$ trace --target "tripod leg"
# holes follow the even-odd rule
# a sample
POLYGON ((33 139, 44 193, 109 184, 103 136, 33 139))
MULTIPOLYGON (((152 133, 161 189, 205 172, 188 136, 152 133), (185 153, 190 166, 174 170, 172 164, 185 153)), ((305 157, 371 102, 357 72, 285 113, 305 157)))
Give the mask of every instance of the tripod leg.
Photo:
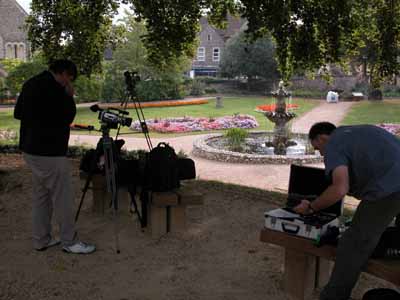
POLYGON ((148 222, 147 217, 148 213, 147 212, 147 207, 149 200, 148 198, 149 192, 145 189, 143 187, 140 193, 141 207, 142 216, 142 220, 141 224, 142 228, 146 227, 148 222))
POLYGON ((137 216, 142 228, 146 226, 143 225, 143 218, 139 211, 135 197, 135 193, 132 190, 128 189, 129 193, 131 197, 131 204, 135 205, 134 206, 134 214, 135 212, 137 216))
POLYGON ((107 134, 103 134, 103 143, 105 166, 105 171, 108 191, 111 193, 112 199, 113 217, 114 229, 116 248, 116 253, 120 253, 118 230, 117 208, 118 210, 118 193, 116 181, 116 167, 114 163, 114 155, 113 151, 115 146, 112 139, 107 134))
POLYGON ((79 216, 82 205, 87 191, 91 181, 93 175, 90 173, 89 173, 84 186, 82 194, 78 208, 78 209, 75 216, 75 223, 77 223, 79 216))

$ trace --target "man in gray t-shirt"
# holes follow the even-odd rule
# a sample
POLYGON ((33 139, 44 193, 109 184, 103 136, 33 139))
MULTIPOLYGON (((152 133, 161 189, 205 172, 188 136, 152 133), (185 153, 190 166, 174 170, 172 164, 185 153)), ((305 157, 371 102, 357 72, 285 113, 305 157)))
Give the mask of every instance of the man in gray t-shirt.
POLYGON ((397 137, 378 127, 370 125, 346 126, 337 128, 332 123, 322 122, 313 125, 309 133, 309 138, 313 147, 323 155, 326 169, 326 175, 331 178, 332 184, 315 200, 311 203, 305 199, 294 209, 300 214, 310 214, 328 207, 340 200, 347 194, 362 200, 355 213, 351 225, 340 238, 337 251, 336 263, 329 282, 320 295, 321 300, 348 300, 352 290, 357 281, 363 267, 374 250, 383 232, 393 219, 400 214, 400 141, 397 137))

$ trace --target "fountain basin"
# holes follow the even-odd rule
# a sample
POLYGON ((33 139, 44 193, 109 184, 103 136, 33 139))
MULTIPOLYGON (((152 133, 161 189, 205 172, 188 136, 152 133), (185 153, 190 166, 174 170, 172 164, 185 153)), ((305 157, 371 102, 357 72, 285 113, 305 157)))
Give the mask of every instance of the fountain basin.
POLYGON ((261 164, 311 164, 323 162, 323 157, 318 154, 320 153, 308 154, 304 154, 308 150, 306 145, 308 141, 308 134, 292 133, 290 139, 296 143, 296 146, 288 146, 286 155, 277 155, 273 154, 273 148, 265 145, 274 138, 274 132, 258 131, 255 132, 250 132, 248 137, 246 140, 246 147, 251 149, 255 152, 251 153, 236 152, 227 149, 225 139, 223 134, 213 134, 202 137, 194 141, 192 154, 196 156, 207 159, 225 162, 234 163, 261 164))

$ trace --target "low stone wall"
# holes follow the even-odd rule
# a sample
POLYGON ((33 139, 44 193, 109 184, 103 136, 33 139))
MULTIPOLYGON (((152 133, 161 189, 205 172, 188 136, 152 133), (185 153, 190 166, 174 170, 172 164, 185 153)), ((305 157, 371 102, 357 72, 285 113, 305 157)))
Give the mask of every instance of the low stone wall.
MULTIPOLYGON (((261 164, 296 164, 300 165, 305 164, 321 163, 324 159, 319 155, 300 155, 296 156, 274 155, 269 155, 251 154, 228 151, 214 148, 207 144, 214 139, 217 139, 223 136, 222 134, 213 134, 205 137, 202 137, 194 141, 192 153, 195 156, 207 159, 231 163, 261 164)), ((303 136, 307 139, 307 134, 295 134, 298 136, 303 136)))

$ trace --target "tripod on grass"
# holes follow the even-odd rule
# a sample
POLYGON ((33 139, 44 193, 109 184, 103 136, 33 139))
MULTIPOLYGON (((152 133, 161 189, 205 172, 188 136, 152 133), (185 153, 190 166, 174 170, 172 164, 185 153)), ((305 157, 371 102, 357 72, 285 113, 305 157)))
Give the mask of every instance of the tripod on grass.
MULTIPOLYGON (((98 154, 102 150, 104 158, 104 170, 107 186, 107 190, 111 195, 111 201, 110 206, 113 212, 113 217, 115 240, 115 244, 117 253, 120 253, 118 232, 118 224, 117 220, 118 214, 118 187, 116 173, 117 175, 117 162, 119 158, 114 140, 109 135, 110 128, 106 122, 102 122, 101 128, 102 136, 97 145, 95 152, 97 152, 93 156, 90 163, 88 175, 84 186, 83 191, 77 212, 75 218, 75 222, 77 222, 79 217, 80 211, 87 191, 94 174, 97 167, 98 154)), ((132 191, 130 191, 132 204, 133 203, 139 220, 143 228, 143 222, 134 197, 132 199, 132 191)))

